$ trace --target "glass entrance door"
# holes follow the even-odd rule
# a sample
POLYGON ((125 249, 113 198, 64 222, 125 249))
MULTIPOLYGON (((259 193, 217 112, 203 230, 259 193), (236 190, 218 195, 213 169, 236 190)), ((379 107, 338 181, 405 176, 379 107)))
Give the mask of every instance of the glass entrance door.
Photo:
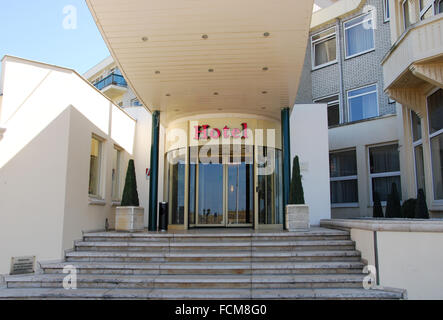
POLYGON ((198 163, 196 166, 196 182, 197 186, 196 203, 196 227, 252 227, 254 215, 254 188, 253 163, 247 163, 244 159, 236 163, 232 163, 232 158, 219 156, 219 163, 198 163))
POLYGON ((253 170, 252 165, 244 162, 236 164, 227 164, 226 167, 227 179, 226 183, 227 203, 227 226, 243 226, 252 225, 253 207, 253 194, 252 181, 253 177, 252 170, 253 170))
POLYGON ((224 165, 222 164, 216 164, 210 163, 206 164, 200 163, 198 166, 198 200, 197 221, 197 225, 216 226, 224 226, 224 221, 224 165))

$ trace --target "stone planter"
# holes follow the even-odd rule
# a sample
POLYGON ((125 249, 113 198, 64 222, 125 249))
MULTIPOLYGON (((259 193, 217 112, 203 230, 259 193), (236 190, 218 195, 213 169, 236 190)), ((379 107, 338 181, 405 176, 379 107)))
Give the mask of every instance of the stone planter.
POLYGON ((285 214, 286 216, 286 229, 289 231, 293 231, 308 230, 310 226, 309 219, 309 206, 305 204, 306 205, 287 205, 285 214))
POLYGON ((144 208, 140 207, 116 207, 115 228, 116 231, 128 231, 126 232, 143 231, 144 229, 144 208))

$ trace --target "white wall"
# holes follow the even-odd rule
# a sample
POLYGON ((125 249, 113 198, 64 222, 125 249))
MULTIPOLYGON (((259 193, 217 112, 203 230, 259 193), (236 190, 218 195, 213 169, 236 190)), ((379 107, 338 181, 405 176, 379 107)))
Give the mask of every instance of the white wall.
POLYGON ((137 186, 137 190, 138 192, 140 205, 145 209, 144 218, 144 223, 146 227, 148 226, 149 210, 148 203, 149 205, 149 180, 146 176, 146 169, 150 167, 150 156, 152 119, 152 115, 143 107, 132 107, 124 109, 137 121, 134 145, 134 160, 136 174, 137 186))
POLYGON ((328 135, 327 114, 327 106, 324 104, 311 104, 307 105, 295 105, 290 116, 291 138, 291 166, 294 157, 298 155, 299 157, 305 200, 309 206, 310 214, 310 221, 311 225, 319 225, 320 219, 329 219, 331 214, 330 201, 329 160, 328 135))
POLYGON ((354 149, 356 153, 358 184, 358 206, 354 208, 344 207, 340 207, 332 208, 332 217, 335 218, 372 217, 372 206, 370 206, 370 188, 368 158, 368 147, 379 144, 390 143, 398 143, 398 131, 397 118, 394 114, 380 118, 337 127, 329 129, 329 149, 331 152, 350 149, 354 149))
POLYGON ((72 248, 72 240, 80 239, 82 231, 103 229, 106 217, 112 220, 111 181, 112 151, 115 144, 123 148, 123 159, 127 162, 132 153, 135 125, 135 121, 113 104, 92 86, 72 70, 47 65, 12 57, 6 57, 3 61, 2 75, 3 85, 2 91, 4 95, 0 111, 0 126, 6 128, 6 133, 0 143, 0 241, 2 245, 0 252, 0 274, 8 273, 11 256, 35 255, 39 261, 62 259, 64 249, 72 248), (91 137, 93 133, 101 137, 104 145, 102 169, 102 191, 103 199, 100 205, 91 205, 88 194, 90 150, 91 137))

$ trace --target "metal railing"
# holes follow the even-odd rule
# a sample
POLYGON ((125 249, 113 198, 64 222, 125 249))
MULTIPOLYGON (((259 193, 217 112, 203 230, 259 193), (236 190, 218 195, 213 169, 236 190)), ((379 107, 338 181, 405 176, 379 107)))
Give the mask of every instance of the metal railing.
POLYGON ((114 85, 122 87, 127 87, 127 83, 123 76, 115 74, 111 74, 109 75, 93 85, 99 90, 101 90, 104 88, 110 85, 114 85))

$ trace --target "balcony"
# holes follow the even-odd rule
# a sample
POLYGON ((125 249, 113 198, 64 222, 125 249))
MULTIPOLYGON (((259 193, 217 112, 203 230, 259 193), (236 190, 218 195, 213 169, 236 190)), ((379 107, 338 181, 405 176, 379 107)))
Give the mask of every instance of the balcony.
POLYGON ((116 74, 111 74, 109 75, 93 85, 111 99, 113 100, 122 95, 127 91, 127 83, 123 76, 116 74))
POLYGON ((441 86, 443 82, 443 14, 438 14, 410 26, 395 43, 382 61, 383 70, 384 76, 385 90, 389 96, 400 103, 409 107, 419 113, 422 108, 424 92, 433 86, 441 86))

